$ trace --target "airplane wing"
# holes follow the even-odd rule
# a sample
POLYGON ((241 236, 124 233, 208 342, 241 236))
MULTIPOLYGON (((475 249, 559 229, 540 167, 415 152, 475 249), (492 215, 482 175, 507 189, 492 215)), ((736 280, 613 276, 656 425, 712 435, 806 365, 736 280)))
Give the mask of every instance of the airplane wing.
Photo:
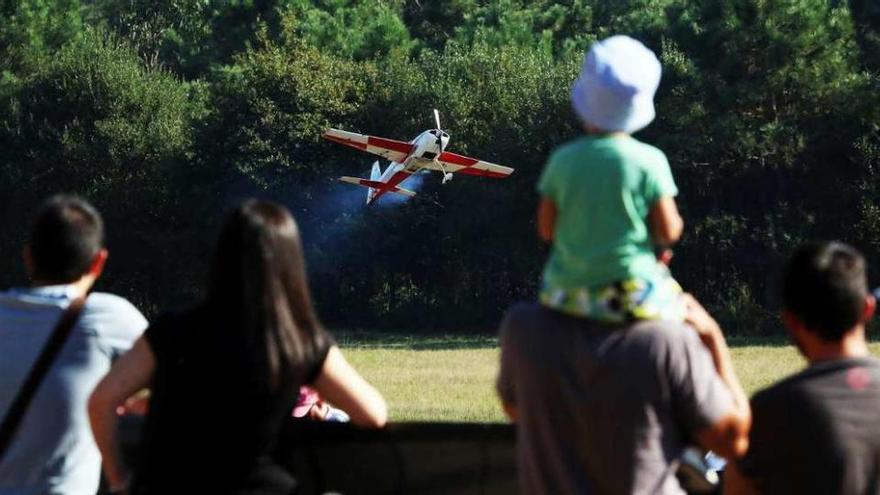
POLYGON ((409 155, 414 150, 414 145, 405 142, 379 137, 364 135, 331 128, 323 133, 322 137, 328 140, 374 154, 382 157, 388 160, 400 163, 404 162, 409 155))
MULTIPOLYGON (((443 162, 447 172, 495 178, 504 178, 512 173, 514 169, 450 152, 443 152, 437 158, 438 161, 443 162)), ((443 171, 438 163, 430 163, 421 166, 432 170, 443 171)))

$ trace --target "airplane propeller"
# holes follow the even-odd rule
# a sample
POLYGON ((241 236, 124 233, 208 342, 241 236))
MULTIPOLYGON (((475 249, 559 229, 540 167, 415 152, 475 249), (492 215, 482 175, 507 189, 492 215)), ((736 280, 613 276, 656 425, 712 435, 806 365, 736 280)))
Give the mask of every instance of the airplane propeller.
MULTIPOLYGON (((436 143, 440 148, 442 153, 443 149, 442 132, 440 121, 439 111, 435 108, 433 111, 437 131, 437 136, 436 143)), ((446 171, 441 162, 441 169, 443 172, 442 185, 453 179, 453 174, 446 171)))
POLYGON ((435 118, 436 127, 439 131, 441 129, 440 122, 439 111, 435 108, 436 109, 433 109, 434 118, 435 118))

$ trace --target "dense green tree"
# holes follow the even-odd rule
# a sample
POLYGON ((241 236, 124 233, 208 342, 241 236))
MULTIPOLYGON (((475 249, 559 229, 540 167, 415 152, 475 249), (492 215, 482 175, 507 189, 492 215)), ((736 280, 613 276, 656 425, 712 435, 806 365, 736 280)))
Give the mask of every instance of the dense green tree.
MULTIPOLYGON (((109 282, 144 301, 146 294, 154 295, 171 286, 171 280, 186 273, 174 257, 159 255, 174 252, 174 233, 169 216, 181 203, 191 165, 194 124, 203 104, 198 87, 186 85, 166 73, 143 68, 136 54, 115 38, 89 28, 59 50, 42 67, 13 84, 4 85, 0 111, 0 207, 11 236, 3 237, 2 252, 19 253, 28 213, 49 192, 67 191, 81 193, 103 208, 108 221, 112 246, 124 253, 134 253, 146 248, 147 256, 127 256, 112 264, 118 275, 110 277, 109 282), (174 275, 154 277, 155 263, 164 258, 174 275)), ((21 280, 18 257, 5 256, 3 262, 8 281, 21 280)))
POLYGON ((774 302, 773 269, 793 246, 812 237, 852 238, 854 233, 839 229, 851 217, 860 197, 851 193, 853 185, 866 179, 851 160, 857 140, 866 123, 860 116, 867 116, 868 78, 858 70, 852 23, 845 8, 831 8, 822 0, 802 0, 796 10, 789 1, 734 0, 684 4, 670 9, 670 28, 666 31, 662 51, 666 76, 658 107, 659 121, 649 132, 669 152, 682 188, 682 202, 692 222, 680 254, 686 263, 683 277, 691 287, 706 287, 706 297, 720 305, 741 306, 742 289, 731 295, 727 288, 746 287, 753 303, 769 306, 774 302))
POLYGON ((130 42, 148 67, 156 69, 164 65, 179 71, 191 70, 196 67, 204 68, 202 57, 212 34, 212 17, 211 2, 202 0, 197 1, 189 0, 98 0, 95 5, 99 22, 107 24, 109 28, 130 42))
POLYGON ((282 14, 294 0, 94 0, 94 9, 98 16, 95 22, 106 25, 130 42, 140 54, 147 65, 154 68, 163 66, 189 79, 207 76, 211 70, 230 63, 236 55, 243 52, 254 43, 259 32, 267 29, 274 35, 279 34, 282 14))
POLYGON ((450 0, 442 2, 434 2, 408 1, 402 8, 402 15, 412 37, 419 40, 420 44, 434 50, 442 50, 446 44, 455 34, 456 27, 463 23, 466 15, 477 7, 478 2, 474 0, 450 0))
POLYGON ((236 63, 223 69, 218 75, 214 86, 213 101, 218 104, 207 131, 212 155, 218 151, 219 158, 258 186, 267 188, 292 179, 298 182, 315 180, 320 152, 315 147, 321 133, 331 122, 338 122, 355 111, 366 99, 360 68, 356 63, 337 59, 316 49, 298 39, 285 37, 279 42, 263 39, 259 47, 248 50, 236 59, 236 63))
POLYGON ((593 6, 585 0, 574 0, 560 3, 543 1, 535 2, 526 2, 519 0, 502 0, 497 2, 487 3, 474 8, 464 15, 464 22, 456 28, 456 40, 468 46, 474 43, 480 43, 495 47, 514 46, 532 48, 539 47, 543 50, 567 55, 575 52, 581 55, 590 42, 594 40, 595 32, 592 25, 593 15, 593 6))
POLYGON ((863 61, 866 67, 876 72, 880 71, 880 3, 870 0, 853 0, 849 2, 855 25, 857 37, 863 61))
POLYGON ((534 297, 546 251, 534 234, 535 183, 550 150, 581 132, 568 104, 569 89, 590 42, 619 32, 636 36, 657 52, 665 71, 656 101, 658 119, 638 137, 664 149, 671 161, 688 227, 673 264, 674 274, 714 310, 733 331, 756 334, 776 331, 774 272, 791 247, 809 238, 839 238, 855 243, 874 260, 880 258, 880 120, 877 10, 872 2, 808 0, 661 0, 530 2, 519 0, 433 2, 322 0, 21 1, 0 3, 0 211, 6 228, 0 238, 2 286, 23 281, 18 261, 27 212, 51 191, 76 191, 94 200, 107 213, 113 256, 105 285, 134 298, 149 311, 196 296, 216 225, 228 204, 254 194, 279 200, 291 207, 303 230, 316 300, 329 325, 402 329, 491 327, 512 300, 534 297), (460 176, 443 188, 434 174, 409 179, 420 195, 407 201, 389 197, 366 209, 364 190, 334 181, 336 175, 365 175, 375 158, 320 140, 321 131, 330 126, 406 140, 433 125, 430 110, 437 107, 452 138, 450 149, 516 168, 504 182, 460 176))
POLYGON ((41 58, 48 56, 68 41, 79 36, 84 27, 82 16, 83 10, 80 0, 1 0, 0 5, 0 73, 15 73, 25 70, 31 65, 38 63, 41 58))
POLYGON ((290 17, 290 22, 295 23, 298 36, 311 46, 338 57, 358 59, 381 58, 393 50, 399 50, 408 53, 415 45, 400 15, 400 9, 391 2, 382 1, 324 0, 317 2, 302 0, 294 0, 283 15, 290 17))

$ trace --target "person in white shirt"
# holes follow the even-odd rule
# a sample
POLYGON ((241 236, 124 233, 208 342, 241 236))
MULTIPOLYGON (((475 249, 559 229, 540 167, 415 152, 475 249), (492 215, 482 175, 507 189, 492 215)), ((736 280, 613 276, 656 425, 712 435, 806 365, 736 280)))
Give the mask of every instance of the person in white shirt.
POLYGON ((123 298, 107 293, 87 293, 101 274, 108 256, 104 243, 103 221, 95 208, 80 198, 64 195, 49 198, 37 211, 24 252, 24 260, 31 283, 29 287, 11 289, 0 294, 0 415, 6 415, 33 364, 67 306, 78 297, 88 294, 83 310, 62 350, 34 396, 8 450, 0 463, 0 495, 93 494, 97 492, 100 479, 101 456, 94 441, 87 413, 87 400, 95 386, 110 368, 112 361, 131 347, 147 326, 147 320, 133 305, 123 298))

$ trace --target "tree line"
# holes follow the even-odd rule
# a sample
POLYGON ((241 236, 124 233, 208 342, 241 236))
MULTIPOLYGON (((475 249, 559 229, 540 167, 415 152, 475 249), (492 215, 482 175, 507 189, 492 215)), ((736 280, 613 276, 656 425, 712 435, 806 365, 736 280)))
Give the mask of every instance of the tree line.
POLYGON ((880 257, 880 6, 868 0, 725 0, 535 1, 517 0, 426 2, 399 0, 0 0, 0 254, 0 287, 27 283, 19 259, 30 210, 51 192, 70 191, 89 198, 105 213, 112 256, 101 288, 130 297, 148 313, 193 302, 199 294, 219 219, 233 201, 253 194, 288 204, 303 230, 312 284, 320 313, 328 326, 412 330, 490 330, 513 301, 534 298, 547 249, 534 235, 535 182, 551 149, 581 132, 568 103, 569 87, 591 42, 619 32, 639 38, 657 53, 665 71, 656 100, 658 119, 637 137, 666 151, 681 192, 679 203, 688 226, 673 263, 674 275, 736 332, 754 336, 778 331, 775 274, 789 250, 807 239, 841 239, 859 246, 877 266, 880 257), (441 188, 438 175, 413 177, 418 197, 364 207, 364 190, 335 182, 336 176, 366 174, 374 158, 319 140, 327 126, 406 140, 432 126, 431 108, 440 108, 444 128, 453 136, 449 149, 516 168, 505 181, 459 177, 441 188))

